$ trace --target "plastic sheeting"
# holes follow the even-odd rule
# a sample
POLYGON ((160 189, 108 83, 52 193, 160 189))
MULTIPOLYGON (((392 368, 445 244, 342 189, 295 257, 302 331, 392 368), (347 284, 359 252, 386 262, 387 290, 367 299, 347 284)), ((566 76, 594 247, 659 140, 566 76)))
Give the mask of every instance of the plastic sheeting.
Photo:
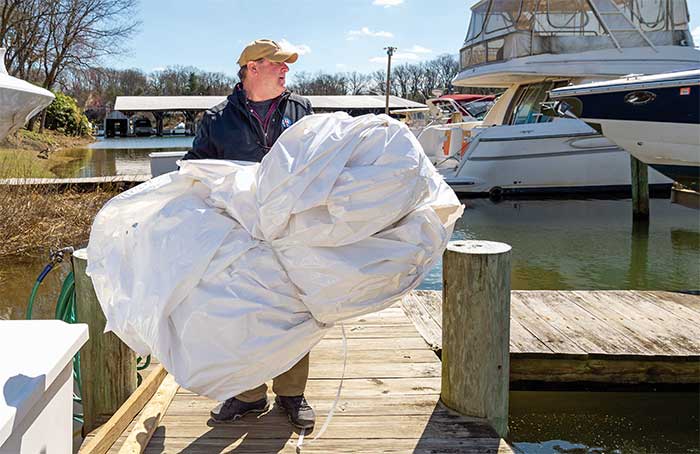
POLYGON ((180 171, 162 175, 115 197, 97 214, 88 245, 88 270, 110 329, 141 355, 154 354, 183 387, 220 401, 254 387, 286 371, 302 358, 337 321, 386 308, 417 285, 440 257, 463 207, 429 162, 408 127, 384 115, 353 118, 343 113, 307 116, 284 132, 260 164, 212 160, 182 161, 180 171))

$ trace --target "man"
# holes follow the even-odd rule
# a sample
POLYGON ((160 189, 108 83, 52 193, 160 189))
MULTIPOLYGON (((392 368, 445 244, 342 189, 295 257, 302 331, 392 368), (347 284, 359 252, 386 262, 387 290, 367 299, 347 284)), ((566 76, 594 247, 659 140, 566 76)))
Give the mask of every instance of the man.
MULTIPOLYGON (((285 87, 288 65, 298 60, 298 54, 281 49, 274 41, 264 39, 252 42, 243 50, 238 61, 240 68, 238 75, 241 81, 225 101, 206 112, 200 123, 191 149, 183 159, 222 159, 260 162, 283 131, 304 116, 312 113, 310 102, 305 98, 290 93, 285 87)), ((289 417, 291 423, 298 428, 311 429, 315 421, 314 411, 305 400, 304 392, 309 370, 309 358, 308 354, 290 369, 273 380, 273 390, 276 394, 275 402, 289 417)), ((247 413, 262 413, 269 409, 266 384, 262 384, 256 388, 230 398, 212 410, 211 415, 215 422, 235 421, 247 413)))

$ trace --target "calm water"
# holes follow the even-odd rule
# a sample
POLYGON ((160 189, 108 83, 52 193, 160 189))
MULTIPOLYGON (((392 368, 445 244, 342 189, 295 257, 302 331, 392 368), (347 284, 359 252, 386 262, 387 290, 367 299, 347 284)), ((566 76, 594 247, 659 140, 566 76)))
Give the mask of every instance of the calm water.
MULTIPOLYGON (((520 200, 495 203, 485 199, 467 199, 465 214, 456 227, 453 239, 480 239, 505 242, 513 246, 512 289, 617 289, 700 290, 700 213, 660 199, 651 200, 651 222, 645 226, 635 226, 631 221, 631 200, 520 200)), ((512 391, 511 396, 510 425, 512 439, 526 454, 593 454, 700 453, 699 409, 700 397, 699 393, 643 392, 608 393, 600 392, 536 392, 512 391)), ((115 139, 98 142, 88 149, 65 152, 77 159, 57 169, 63 177, 149 173, 148 154, 153 151, 187 149, 193 138, 115 139)), ((0 263, 0 319, 24 319, 27 298, 34 280, 44 265, 45 257, 0 263)), ((60 284, 68 270, 61 268, 48 276, 37 298, 35 313, 40 317, 51 317, 60 284)), ((437 289, 441 288, 441 271, 438 265, 423 283, 422 288, 437 289)))
POLYGON ((510 408, 509 427, 517 447, 527 454, 621 454, 700 453, 699 407, 698 393, 650 392, 551 392, 511 391, 510 396, 510 408))
MULTIPOLYGON (((634 225, 632 221, 631 201, 627 199, 615 200, 525 200, 494 202, 487 199, 467 199, 465 213, 456 226, 453 239, 478 239, 504 242, 512 245, 512 288, 522 290, 555 289, 640 289, 663 290, 700 290, 700 212, 674 204, 665 199, 652 199, 650 203, 651 219, 647 225, 634 225)), ((437 266, 423 283, 423 288, 441 289, 441 269, 437 266)))
POLYGON ((161 151, 188 150, 191 146, 193 137, 159 137, 139 138, 134 138, 103 139, 91 144, 88 149, 77 149, 60 151, 60 156, 70 158, 70 162, 53 167, 51 171, 59 177, 85 177, 142 174, 150 174, 149 152, 161 151))

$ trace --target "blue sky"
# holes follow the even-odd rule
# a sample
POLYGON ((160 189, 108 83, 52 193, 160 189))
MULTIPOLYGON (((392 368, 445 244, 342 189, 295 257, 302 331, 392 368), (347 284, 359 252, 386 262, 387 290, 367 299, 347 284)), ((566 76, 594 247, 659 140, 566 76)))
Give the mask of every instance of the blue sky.
MULTIPOLYGON (((389 45, 399 48, 391 62, 414 62, 430 59, 444 53, 457 54, 465 36, 469 18, 469 8, 476 0, 198 0, 142 0, 136 15, 142 23, 140 30, 129 43, 130 54, 109 61, 107 65, 122 68, 139 68, 148 72, 173 65, 194 66, 206 71, 215 71, 233 75, 237 70, 235 62, 245 44, 256 38, 271 38, 297 48, 302 54, 298 62, 292 65, 291 75, 298 71, 325 72, 353 71, 368 72, 385 67, 385 47, 389 45)), ((691 29, 696 38, 696 45, 700 45, 700 0, 687 0, 691 17, 691 29)))

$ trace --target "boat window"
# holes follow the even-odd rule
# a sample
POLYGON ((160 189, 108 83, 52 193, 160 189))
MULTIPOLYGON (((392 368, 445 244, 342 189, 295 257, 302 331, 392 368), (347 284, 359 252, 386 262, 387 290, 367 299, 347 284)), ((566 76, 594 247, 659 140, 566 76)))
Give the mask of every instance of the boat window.
POLYGON ((487 61, 487 50, 486 43, 482 43, 470 47, 465 49, 461 52, 461 59, 463 67, 476 65, 484 63, 487 61))
MULTIPOLYGON (((500 31, 516 29, 523 29, 522 25, 519 21, 523 10, 523 0, 493 0, 488 17, 486 29, 486 33, 490 35, 500 31)), ((529 30, 529 27, 524 28, 529 30)))
POLYGON ((570 0, 564 3, 560 0, 547 0, 546 15, 546 22, 542 22, 544 14, 538 14, 537 31, 540 32, 555 31, 560 33, 565 32, 575 33, 577 34, 598 33, 602 30, 597 26, 597 22, 587 0, 570 0), (595 27, 588 27, 594 23, 595 27))
POLYGON ((491 2, 490 0, 483 0, 482 2, 471 8, 471 17, 465 42, 470 42, 480 38, 483 32, 491 2))
POLYGON ((666 29, 679 29, 684 30, 688 28, 689 17, 689 13, 687 8, 687 4, 685 0, 670 0, 671 15, 670 19, 671 25, 666 29))
POLYGON ((485 100, 481 101, 474 101, 466 103, 460 103, 462 107, 466 109, 471 116, 478 120, 482 120, 494 104, 494 101, 490 100, 485 100))
POLYGON ((666 8, 665 2, 654 3, 644 2, 638 2, 631 5, 631 12, 636 23, 644 30, 660 30, 665 28, 666 8))
POLYGON ((549 92, 558 85, 562 85, 551 81, 522 86, 515 95, 510 124, 513 125, 523 124, 540 123, 552 121, 552 117, 546 115, 541 112, 541 103, 546 101, 549 92))

